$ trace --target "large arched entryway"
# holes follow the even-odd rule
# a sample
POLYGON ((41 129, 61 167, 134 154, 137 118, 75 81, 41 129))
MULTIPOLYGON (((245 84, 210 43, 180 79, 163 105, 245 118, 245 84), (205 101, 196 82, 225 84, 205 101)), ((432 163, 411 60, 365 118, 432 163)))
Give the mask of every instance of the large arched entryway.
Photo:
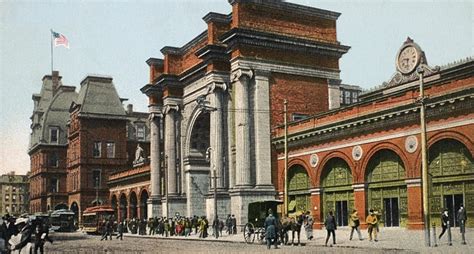
POLYGON ((288 179, 288 216, 294 216, 302 212, 310 211, 311 206, 310 195, 310 179, 307 172, 305 168, 300 165, 295 165, 289 168, 288 179))
POLYGON ((137 218, 137 210, 138 206, 137 197, 136 193, 132 191, 130 194, 130 211, 129 218, 137 218))
POLYGON ((407 189, 405 181, 406 176, 404 164, 399 156, 392 150, 384 149, 377 152, 371 157, 367 167, 368 199, 368 209, 373 209, 381 213, 380 219, 383 225, 387 227, 392 227, 405 226, 407 217, 407 189))
POLYGON ((120 196, 120 214, 119 219, 122 221, 128 218, 127 210, 128 208, 128 204, 126 196, 123 192, 120 196))
POLYGON ((327 162, 323 169, 321 183, 323 194, 323 218, 327 215, 329 211, 333 211, 336 218, 337 226, 348 226, 348 217, 354 206, 354 196, 352 186, 352 176, 350 167, 343 159, 337 158, 333 158, 327 162))
MULTIPOLYGON (((457 215, 457 211, 462 203, 468 214, 468 218, 474 217, 474 161, 472 156, 464 144, 456 140, 450 139, 445 139, 437 142, 429 148, 429 172, 432 177, 432 196, 430 200, 431 216, 433 222, 439 223, 440 219, 440 215, 443 209, 447 208, 449 212, 449 216, 451 225, 458 226, 457 215)), ((474 223, 472 220, 467 220, 467 226, 473 227, 474 223)))
POLYGON ((147 219, 148 217, 147 212, 147 208, 148 192, 145 190, 144 189, 141 193, 140 198, 140 218, 143 219, 147 219))

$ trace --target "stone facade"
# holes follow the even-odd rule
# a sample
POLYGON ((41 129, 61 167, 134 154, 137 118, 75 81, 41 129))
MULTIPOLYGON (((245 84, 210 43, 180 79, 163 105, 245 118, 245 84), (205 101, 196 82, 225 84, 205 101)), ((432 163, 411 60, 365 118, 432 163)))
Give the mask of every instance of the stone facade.
POLYGON ((247 223, 247 209, 250 202, 265 199, 275 199, 276 192, 272 184, 271 155, 271 128, 283 122, 282 111, 284 98, 290 102, 289 114, 306 115, 328 111, 331 100, 339 100, 339 93, 331 93, 330 89, 338 89, 337 85, 330 88, 329 83, 339 80, 339 58, 350 49, 336 40, 336 23, 339 13, 278 1, 229 1, 232 8, 231 14, 208 13, 203 19, 208 25, 208 29, 182 47, 163 47, 163 59, 151 58, 146 62, 150 67, 150 82, 141 89, 148 97, 152 122, 151 157, 150 171, 151 187, 149 210, 153 216, 162 216, 166 210, 161 204, 167 204, 170 215, 176 212, 189 216, 200 215, 214 216, 214 186, 217 192, 218 216, 223 218, 228 214, 235 214, 239 225, 247 223), (162 191, 162 185, 166 185, 166 192, 162 191), (212 177, 217 177, 215 187, 212 177), (209 162, 205 160, 207 151, 209 162))
POLYGON ((6 214, 9 214, 13 216, 19 216, 25 213, 29 213, 29 180, 28 175, 16 175, 13 171, 12 173, 1 175, 0 178, 0 215, 2 216, 6 214))

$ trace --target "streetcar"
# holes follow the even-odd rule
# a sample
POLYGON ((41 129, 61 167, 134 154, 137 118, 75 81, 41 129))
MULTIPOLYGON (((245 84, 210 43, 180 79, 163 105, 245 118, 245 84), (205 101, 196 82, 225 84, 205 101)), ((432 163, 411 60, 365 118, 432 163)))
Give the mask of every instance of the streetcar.
POLYGON ((103 221, 107 221, 114 218, 114 211, 111 206, 100 205, 100 206, 89 207, 84 210, 82 217, 82 230, 88 234, 103 234, 103 229, 102 225, 103 221))
POLYGON ((65 209, 59 209, 61 210, 56 210, 51 213, 49 217, 49 221, 51 225, 51 230, 55 231, 56 232, 72 232, 77 230, 75 226, 75 222, 74 217, 75 215, 73 211, 65 209))

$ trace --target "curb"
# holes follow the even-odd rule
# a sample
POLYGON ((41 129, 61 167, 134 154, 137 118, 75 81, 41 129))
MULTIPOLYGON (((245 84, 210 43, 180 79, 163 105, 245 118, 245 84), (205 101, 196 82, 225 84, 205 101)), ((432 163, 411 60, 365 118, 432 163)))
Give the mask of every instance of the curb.
POLYGON ((127 234, 122 235, 125 237, 138 238, 158 239, 173 240, 179 240, 192 241, 209 242, 213 242, 232 243, 244 243, 245 245, 245 241, 241 241, 223 240, 217 239, 210 236, 208 238, 204 238, 184 237, 165 237, 155 236, 145 235, 127 234))

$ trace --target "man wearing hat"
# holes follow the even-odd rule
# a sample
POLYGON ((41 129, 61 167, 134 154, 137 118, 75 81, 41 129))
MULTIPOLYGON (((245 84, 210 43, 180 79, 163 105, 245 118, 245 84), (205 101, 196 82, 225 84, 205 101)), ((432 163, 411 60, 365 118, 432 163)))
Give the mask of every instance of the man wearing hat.
POLYGON ((449 216, 448 209, 445 208, 441 215, 441 221, 442 231, 440 235, 439 236, 439 240, 443 236, 447 229, 449 221, 449 216))
POLYGON ((271 244, 273 240, 273 243, 276 250, 277 248, 277 237, 276 230, 277 222, 275 217, 273 216, 272 209, 268 209, 268 215, 264 222, 265 232, 265 237, 267 245, 267 249, 270 249, 271 244))
POLYGON ((5 222, 4 217, 1 217, 0 220, 0 253, 2 253, 6 252, 6 244, 5 240, 6 236, 6 232, 7 230, 5 222))
POLYGON ((19 233, 15 236, 11 237, 9 242, 11 246, 12 254, 14 254, 31 253, 32 251, 31 236, 33 232, 31 222, 27 219, 29 218, 18 218, 15 222, 15 226, 19 229, 19 233))
POLYGON ((466 244, 465 237, 465 224, 467 220, 467 216, 466 211, 463 205, 464 204, 461 204, 459 209, 457 212, 457 219, 459 224, 460 230, 460 232, 462 236, 462 244, 466 244))

